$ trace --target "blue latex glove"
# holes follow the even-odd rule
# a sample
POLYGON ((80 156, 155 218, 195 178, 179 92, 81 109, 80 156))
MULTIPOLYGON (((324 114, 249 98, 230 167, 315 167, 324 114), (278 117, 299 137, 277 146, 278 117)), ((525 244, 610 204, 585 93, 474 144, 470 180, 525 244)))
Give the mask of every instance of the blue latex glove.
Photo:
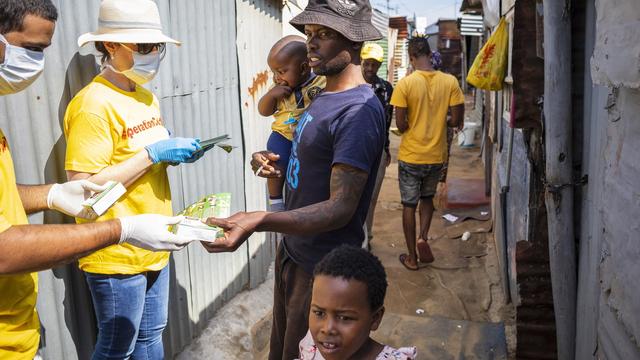
POLYGON ((205 151, 204 150, 203 152, 201 147, 200 149, 192 154, 191 157, 190 157, 183 162, 189 163, 192 163, 196 161, 202 157, 204 155, 205 151))
POLYGON ((169 138, 171 139, 162 140, 145 147, 148 153, 150 158, 154 164, 161 162, 176 163, 180 163, 187 162, 188 160, 195 161, 195 159, 191 160, 195 152, 201 149, 200 140, 192 138, 169 138))

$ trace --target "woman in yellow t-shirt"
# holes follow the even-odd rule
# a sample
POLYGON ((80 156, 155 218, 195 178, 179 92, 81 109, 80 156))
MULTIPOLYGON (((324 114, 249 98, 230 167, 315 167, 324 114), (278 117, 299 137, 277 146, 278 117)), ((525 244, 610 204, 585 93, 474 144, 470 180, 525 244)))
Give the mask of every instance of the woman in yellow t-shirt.
MULTIPOLYGON (((163 124, 158 100, 154 94, 141 86, 156 75, 167 43, 180 43, 162 34, 158 6, 151 0, 105 0, 100 4, 99 31, 80 36, 78 40, 81 51, 95 48, 100 55, 101 73, 75 96, 68 106, 64 120, 64 131, 67 142, 65 166, 69 179, 88 179, 98 184, 113 180, 123 183, 128 192, 97 221, 144 213, 170 215, 172 211, 169 183, 166 171, 167 165, 196 161, 202 154, 198 139, 188 138, 171 138, 163 124)), ((91 292, 98 325, 98 337, 93 359, 113 358, 164 359, 162 333, 167 321, 169 277, 169 253, 148 251, 128 244, 106 247, 79 260, 80 269, 84 271, 91 292)))

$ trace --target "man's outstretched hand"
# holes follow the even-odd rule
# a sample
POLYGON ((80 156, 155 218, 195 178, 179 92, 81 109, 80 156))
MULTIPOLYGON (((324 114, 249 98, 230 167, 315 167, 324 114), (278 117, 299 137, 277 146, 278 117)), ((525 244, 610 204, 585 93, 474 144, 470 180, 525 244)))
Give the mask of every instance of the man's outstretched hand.
POLYGON ((201 242, 207 251, 211 253, 224 252, 232 252, 236 250, 255 232, 257 227, 261 222, 267 213, 265 212, 240 212, 226 219, 214 218, 209 218, 205 221, 207 225, 218 226, 224 230, 224 236, 215 240, 215 242, 201 242))

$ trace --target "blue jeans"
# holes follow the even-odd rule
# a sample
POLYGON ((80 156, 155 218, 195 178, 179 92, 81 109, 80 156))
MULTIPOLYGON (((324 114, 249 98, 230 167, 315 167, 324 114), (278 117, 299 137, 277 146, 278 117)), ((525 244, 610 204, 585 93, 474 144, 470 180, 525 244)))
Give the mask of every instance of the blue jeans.
POLYGON ((420 199, 426 199, 431 198, 435 195, 438 183, 441 177, 443 164, 414 164, 398 161, 399 179, 399 185, 401 197, 401 201, 404 206, 414 208, 418 205, 420 199))
POLYGON ((150 272, 133 275, 109 275, 85 273, 91 293, 98 325, 98 337, 92 360, 109 359, 159 360, 164 358, 162 334, 167 322, 168 306, 169 274, 169 265, 162 270, 158 272, 150 272))

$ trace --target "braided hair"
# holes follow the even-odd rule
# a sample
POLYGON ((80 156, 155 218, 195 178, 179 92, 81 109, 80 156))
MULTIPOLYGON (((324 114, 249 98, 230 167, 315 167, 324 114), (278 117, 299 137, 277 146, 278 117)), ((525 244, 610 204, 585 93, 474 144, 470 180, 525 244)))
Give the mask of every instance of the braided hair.
POLYGON ((408 51, 410 56, 416 58, 423 56, 431 56, 431 49, 426 36, 416 35, 409 39, 408 44, 408 51))

